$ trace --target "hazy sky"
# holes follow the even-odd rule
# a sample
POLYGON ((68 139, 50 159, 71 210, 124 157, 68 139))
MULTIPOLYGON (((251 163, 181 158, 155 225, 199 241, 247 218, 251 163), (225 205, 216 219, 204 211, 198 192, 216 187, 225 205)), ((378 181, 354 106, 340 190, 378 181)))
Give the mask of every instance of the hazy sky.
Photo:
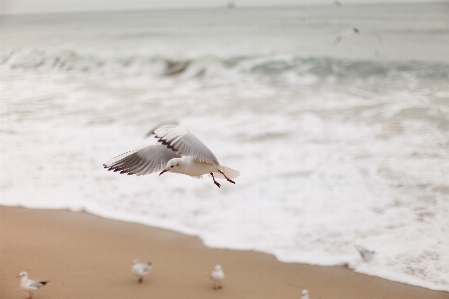
MULTIPOLYGON (((144 10, 150 9, 201 8, 225 7, 229 1, 225 0, 131 0, 0 0, 0 14, 17 14, 40 13, 71 12, 96 11, 144 10)), ((273 6, 304 5, 333 5, 334 0, 235 0, 236 7, 273 6)), ((382 2, 386 3, 399 2, 432 2, 431 0, 387 1, 359 0, 339 0, 343 5, 348 4, 353 4, 376 3, 382 2)))

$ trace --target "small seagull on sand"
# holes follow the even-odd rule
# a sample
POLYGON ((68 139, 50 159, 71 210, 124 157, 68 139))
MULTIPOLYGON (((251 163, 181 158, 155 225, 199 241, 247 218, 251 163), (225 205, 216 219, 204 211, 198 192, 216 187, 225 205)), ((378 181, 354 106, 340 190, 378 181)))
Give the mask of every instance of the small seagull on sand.
POLYGON ((304 289, 302 292, 301 299, 309 299, 309 294, 307 289, 304 289))
POLYGON ((375 257, 373 256, 377 253, 375 251, 371 251, 359 245, 354 245, 354 247, 358 250, 361 257, 364 262, 369 262, 375 257))
POLYGON ((29 296, 28 299, 32 299, 33 297, 33 291, 35 291, 41 288, 49 282, 47 281, 43 281, 39 282, 32 280, 28 279, 28 275, 27 272, 22 272, 16 277, 21 278, 20 285, 20 287, 25 291, 29 292, 29 296))
POLYGON ((240 175, 239 171, 221 165, 211 150, 196 137, 184 128, 176 125, 162 125, 151 131, 148 135, 151 135, 157 139, 158 143, 122 154, 105 163, 104 167, 115 172, 125 173, 129 175, 135 175, 139 176, 161 171, 159 175, 168 172, 183 174, 196 178, 202 178, 202 175, 209 174, 217 187, 221 186, 214 178, 226 179, 229 182, 235 184, 233 180, 240 175))
POLYGON ((222 280, 223 280, 225 276, 223 271, 221 265, 216 265, 211 273, 210 278, 212 279, 213 283, 213 288, 214 290, 223 288, 222 287, 222 280))
POLYGON ((353 27, 350 29, 341 31, 336 38, 335 37, 334 43, 337 44, 341 41, 342 38, 349 37, 355 34, 359 34, 360 32, 360 30, 354 27, 353 27))
POLYGON ((139 277, 138 283, 143 283, 143 279, 145 275, 149 273, 152 267, 152 263, 150 262, 149 262, 145 264, 141 263, 139 259, 134 259, 134 264, 131 269, 131 272, 137 276, 139 277))

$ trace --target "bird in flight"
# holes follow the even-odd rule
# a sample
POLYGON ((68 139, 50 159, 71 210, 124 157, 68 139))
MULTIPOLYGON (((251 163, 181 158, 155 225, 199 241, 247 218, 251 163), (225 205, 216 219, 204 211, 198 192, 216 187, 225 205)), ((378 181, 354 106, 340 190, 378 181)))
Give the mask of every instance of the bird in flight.
POLYGON ((168 124, 159 126, 148 134, 156 138, 158 142, 140 149, 130 151, 118 156, 102 165, 110 171, 119 172, 123 174, 134 175, 145 175, 161 171, 159 175, 169 172, 188 175, 194 178, 202 178, 202 175, 209 174, 212 178, 215 185, 220 188, 221 184, 216 181, 216 178, 225 179, 230 183, 235 184, 233 180, 240 175, 239 171, 227 167, 220 164, 211 150, 199 139, 184 128, 176 125, 168 124))
POLYGON ((334 42, 336 44, 338 44, 341 40, 342 38, 349 37, 355 34, 360 34, 360 30, 354 27, 351 28, 346 30, 342 30, 335 39, 334 42))

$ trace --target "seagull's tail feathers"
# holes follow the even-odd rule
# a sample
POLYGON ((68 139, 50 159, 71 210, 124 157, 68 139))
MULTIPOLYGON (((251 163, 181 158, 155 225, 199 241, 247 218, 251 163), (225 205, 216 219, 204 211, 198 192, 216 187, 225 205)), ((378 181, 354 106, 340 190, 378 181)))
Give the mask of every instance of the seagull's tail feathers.
POLYGON ((236 170, 229 168, 225 166, 221 165, 221 171, 224 173, 222 174, 218 172, 213 172, 215 178, 226 179, 225 176, 229 179, 233 180, 233 179, 237 178, 240 174, 240 172, 236 170))

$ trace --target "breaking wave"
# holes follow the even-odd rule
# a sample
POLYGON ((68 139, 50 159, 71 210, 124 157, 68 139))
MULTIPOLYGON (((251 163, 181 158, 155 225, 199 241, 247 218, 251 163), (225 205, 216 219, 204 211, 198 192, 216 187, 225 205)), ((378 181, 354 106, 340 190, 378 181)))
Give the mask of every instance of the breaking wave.
POLYGON ((238 56, 223 58, 211 56, 206 56, 184 59, 173 59, 168 57, 156 56, 148 57, 135 55, 131 56, 101 56, 69 50, 54 50, 28 49, 17 51, 12 50, 0 52, 0 64, 2 68, 25 70, 52 70, 64 72, 98 73, 115 75, 165 77, 175 76, 189 79, 194 78, 216 78, 233 79, 251 78, 278 82, 287 81, 294 83, 295 79, 309 76, 306 82, 310 84, 323 82, 330 83, 346 81, 353 83, 361 80, 368 83, 372 81, 406 82, 415 82, 419 80, 432 81, 443 83, 449 81, 449 65, 440 63, 415 61, 396 62, 381 60, 350 60, 330 58, 304 58, 285 55, 279 56, 238 56))

